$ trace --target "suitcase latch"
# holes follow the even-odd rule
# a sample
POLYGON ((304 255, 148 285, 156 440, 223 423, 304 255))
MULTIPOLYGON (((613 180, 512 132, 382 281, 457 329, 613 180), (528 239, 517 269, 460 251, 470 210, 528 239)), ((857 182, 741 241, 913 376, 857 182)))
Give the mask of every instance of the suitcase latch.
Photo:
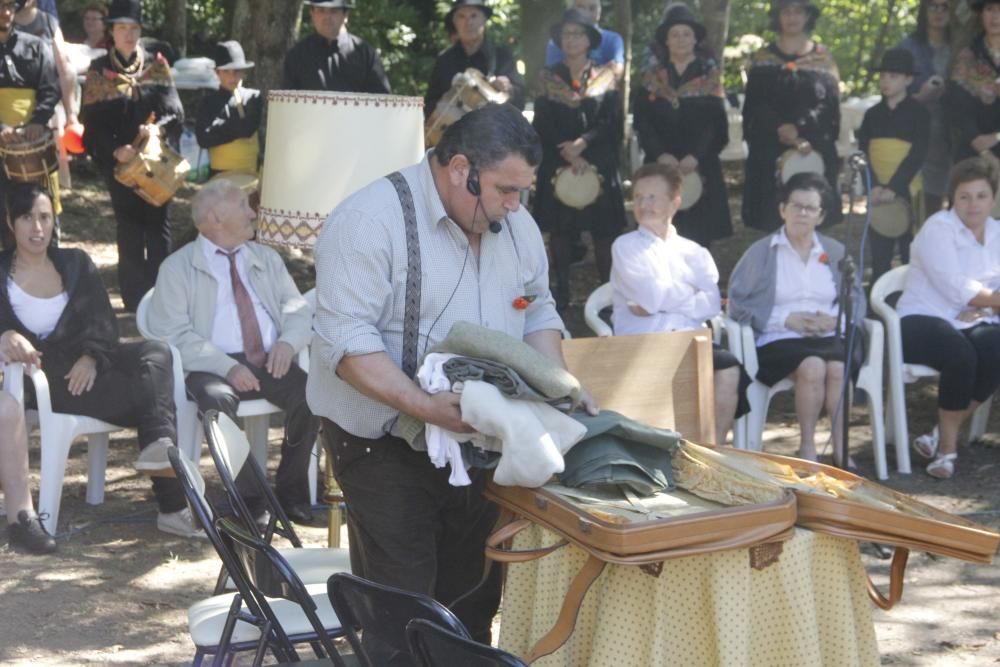
POLYGON ((583 519, 579 519, 579 525, 580 531, 585 534, 591 534, 593 524, 590 522, 583 519))
POLYGON ((534 498, 534 502, 536 506, 539 510, 547 510, 548 500, 541 496, 537 495, 534 498))

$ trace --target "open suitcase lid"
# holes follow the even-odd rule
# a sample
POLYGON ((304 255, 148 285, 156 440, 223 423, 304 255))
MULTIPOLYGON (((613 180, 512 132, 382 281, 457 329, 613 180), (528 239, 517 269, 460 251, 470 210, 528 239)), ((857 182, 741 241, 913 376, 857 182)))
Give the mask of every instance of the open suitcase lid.
POLYGON ((956 515, 937 509, 910 496, 835 467, 794 458, 744 450, 707 448, 728 457, 749 462, 764 461, 786 466, 801 480, 827 478, 827 483, 809 488, 805 485, 792 485, 786 477, 774 481, 793 490, 798 500, 798 525, 829 534, 912 549, 989 565, 1000 544, 1000 534, 986 527, 956 515))
MULTIPOLYGON (((514 514, 531 520, 606 562, 628 565, 639 565, 715 551, 752 546, 759 543, 789 539, 796 519, 796 498, 788 489, 764 503, 730 507, 700 499, 681 490, 656 494, 677 509, 649 510, 646 516, 640 508, 632 519, 625 518, 622 512, 616 513, 614 503, 595 504, 580 500, 581 496, 595 494, 566 488, 554 483, 535 489, 501 486, 489 481, 485 492, 487 497, 514 514)), ((623 498, 619 503, 628 504, 623 498)))

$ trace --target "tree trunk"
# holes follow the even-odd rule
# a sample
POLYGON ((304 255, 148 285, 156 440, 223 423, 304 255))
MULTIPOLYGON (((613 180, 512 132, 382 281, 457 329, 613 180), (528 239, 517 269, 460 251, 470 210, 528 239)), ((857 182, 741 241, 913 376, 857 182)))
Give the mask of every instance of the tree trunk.
POLYGON ((248 84, 265 91, 281 87, 283 61, 286 53, 296 42, 301 20, 303 0, 237 0, 234 6, 232 33, 244 48, 247 58, 256 63, 248 78, 248 84))
POLYGON ((187 38, 187 23, 186 19, 187 5, 186 0, 164 0, 164 8, 165 18, 162 30, 162 39, 168 42, 175 47, 182 57, 186 54, 187 38))
MULTIPOLYGON (((632 57, 633 25, 631 7, 631 0, 615 0, 616 31, 621 34, 624 44, 625 67, 620 88, 622 92, 623 118, 627 119, 629 111, 631 78, 630 73, 632 57)), ((628 148, 630 136, 631 125, 626 122, 625 132, 623 137, 624 155, 628 155, 628 148)))
POLYGON ((723 52, 728 36, 728 32, 730 12, 730 0, 701 0, 700 4, 702 17, 707 33, 706 40, 715 54, 721 66, 723 59, 723 52))
POLYGON ((539 72, 544 67, 546 45, 549 39, 549 27, 560 18, 565 6, 562 0, 520 0, 521 16, 521 54, 526 66, 525 76, 530 90, 534 90, 539 72))

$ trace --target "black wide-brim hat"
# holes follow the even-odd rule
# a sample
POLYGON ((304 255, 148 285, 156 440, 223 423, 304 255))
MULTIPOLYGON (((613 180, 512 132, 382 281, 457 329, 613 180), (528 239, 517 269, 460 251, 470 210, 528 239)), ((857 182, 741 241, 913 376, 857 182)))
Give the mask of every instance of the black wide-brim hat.
POLYGON ((969 4, 971 10, 976 13, 981 12, 984 7, 988 4, 1000 4, 1000 0, 973 0, 969 4))
POLYGON ((911 76, 916 73, 915 62, 913 55, 911 52, 903 48, 896 47, 888 50, 883 55, 881 61, 877 67, 873 67, 871 71, 884 72, 890 72, 899 73, 911 76))
POLYGON ((305 0, 304 5, 313 7, 328 8, 354 9, 354 4, 353 0, 305 0))
POLYGON ((812 22, 816 21, 820 15, 820 8, 812 3, 810 0, 774 0, 771 5, 768 14, 772 20, 776 20, 781 10, 787 7, 795 5, 800 5, 804 7, 809 15, 812 22))
POLYGON ((676 25, 686 25, 692 28, 695 34, 696 42, 700 42, 706 37, 706 30, 704 26, 698 22, 690 8, 686 4, 678 3, 669 6, 665 12, 663 21, 657 28, 655 34, 655 43, 659 45, 665 44, 667 34, 670 28, 676 25))
POLYGON ((108 9, 108 13, 104 20, 106 24, 123 23, 134 23, 142 25, 142 12, 140 0, 112 0, 108 9))
POLYGON ((583 12, 574 8, 570 8, 564 12, 560 20, 551 26, 549 32, 551 38, 555 45, 561 48, 561 35, 563 27, 567 24, 574 24, 579 25, 585 29, 587 34, 590 45, 590 50, 597 48, 600 44, 602 40, 602 36, 600 32, 583 12))
POLYGON ((452 22, 454 14, 462 7, 473 7, 482 11, 485 15, 487 22, 493 14, 492 8, 483 0, 455 0, 451 8, 444 18, 444 24, 449 31, 453 31, 454 27, 452 22))
POLYGON ((246 61, 244 50, 237 40, 230 40, 224 42, 218 43, 213 50, 212 56, 216 69, 225 70, 240 70, 249 69, 254 67, 254 63, 246 61))

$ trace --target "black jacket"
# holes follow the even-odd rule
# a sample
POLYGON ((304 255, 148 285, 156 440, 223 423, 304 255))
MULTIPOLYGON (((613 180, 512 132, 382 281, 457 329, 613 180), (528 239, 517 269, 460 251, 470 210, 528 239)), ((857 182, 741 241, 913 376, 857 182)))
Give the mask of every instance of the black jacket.
POLYGON ((117 352, 119 344, 117 321, 98 270, 88 255, 83 250, 68 248, 50 248, 48 254, 62 278, 63 286, 68 296, 68 303, 52 333, 43 340, 27 329, 17 317, 11 304, 7 285, 13 254, 12 248, 0 254, 0 325, 0 333, 12 329, 26 337, 43 356, 42 366, 48 378, 62 377, 84 353, 96 359, 98 372, 106 370, 112 363, 117 352))
POLYGON ((374 48, 359 38, 343 30, 336 42, 329 42, 318 34, 311 35, 298 42, 286 55, 284 63, 283 87, 292 90, 307 90, 381 93, 386 94, 392 91, 378 55, 374 48))
POLYGON ((485 77, 500 76, 507 76, 513 86, 509 102, 519 109, 523 109, 525 105, 525 81, 516 69, 516 61, 511 51, 504 47, 495 45, 487 38, 481 48, 470 56, 466 52, 461 43, 457 43, 444 51, 437 57, 430 78, 424 106, 425 117, 429 117, 434 111, 439 100, 452 86, 452 80, 456 74, 463 72, 469 68, 477 68, 485 77))
POLYGON ((205 95, 201 102, 196 119, 195 130, 199 145, 204 149, 229 143, 237 139, 250 137, 260 129, 263 108, 263 99, 258 89, 240 88, 240 95, 243 102, 244 116, 239 115, 233 93, 221 88, 205 95))
POLYGON ((6 43, 0 45, 0 88, 30 89, 36 92, 35 106, 30 119, 31 123, 47 125, 61 96, 55 64, 50 47, 37 37, 16 31, 12 31, 6 43))

